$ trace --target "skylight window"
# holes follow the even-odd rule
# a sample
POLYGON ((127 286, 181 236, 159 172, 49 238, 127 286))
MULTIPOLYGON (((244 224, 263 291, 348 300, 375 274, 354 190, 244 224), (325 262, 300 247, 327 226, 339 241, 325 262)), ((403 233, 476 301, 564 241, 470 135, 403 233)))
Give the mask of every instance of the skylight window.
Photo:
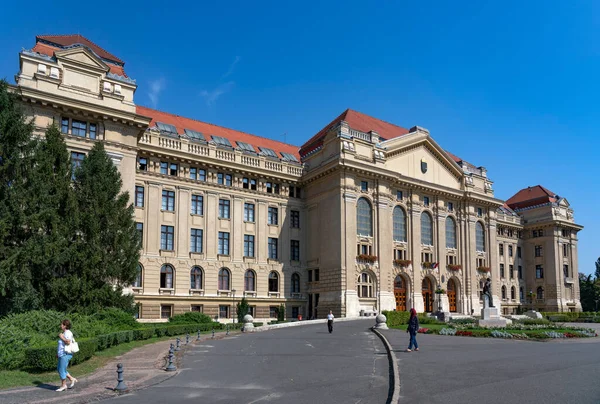
POLYGON ((271 149, 267 148, 260 147, 261 153, 262 154, 269 157, 278 158, 277 154, 271 149))
POLYGON ((184 129, 185 135, 190 139, 194 141, 197 141, 206 142, 206 140, 203 134, 199 132, 192 130, 188 129, 184 129))
POLYGON ((212 140, 218 145, 232 148, 232 146, 228 139, 219 136, 213 135, 212 136, 212 140))
POLYGON ((249 144, 244 142, 238 141, 236 141, 237 144, 239 149, 255 153, 256 152, 252 145, 249 144))
POLYGON ((178 134, 176 127, 170 124, 166 124, 161 122, 156 122, 156 126, 158 127, 159 131, 165 133, 165 134, 176 135, 178 134))
POLYGON ((289 153, 283 152, 281 152, 281 154, 283 158, 284 161, 293 162, 299 162, 295 156, 289 153))

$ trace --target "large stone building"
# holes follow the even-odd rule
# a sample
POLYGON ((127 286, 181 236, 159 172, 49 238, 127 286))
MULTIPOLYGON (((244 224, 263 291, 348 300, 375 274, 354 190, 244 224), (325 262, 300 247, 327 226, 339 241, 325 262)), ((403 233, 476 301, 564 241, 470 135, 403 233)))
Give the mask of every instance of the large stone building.
POLYGON ((101 141, 122 174, 124 191, 129 191, 143 243, 138 279, 130 289, 140 304, 139 319, 156 322, 185 311, 202 311, 221 320, 231 319, 239 299, 246 296, 256 319, 274 318, 280 304, 285 304, 287 317, 322 317, 331 308, 337 316, 357 316, 362 312, 413 308, 422 313, 441 309, 462 314, 480 313, 483 279, 492 277, 494 300, 506 314, 529 308, 553 311, 581 310, 577 277, 577 232, 583 228, 575 223, 567 200, 539 186, 523 189, 505 202, 494 197, 493 184, 483 167, 477 167, 441 149, 427 130, 416 126, 409 130, 348 109, 299 147, 136 105, 134 99, 137 83, 126 75, 123 61, 80 35, 38 36, 34 48, 21 51, 15 90, 20 94, 41 135, 50 123, 62 128, 74 165, 78 165, 95 142, 101 141))

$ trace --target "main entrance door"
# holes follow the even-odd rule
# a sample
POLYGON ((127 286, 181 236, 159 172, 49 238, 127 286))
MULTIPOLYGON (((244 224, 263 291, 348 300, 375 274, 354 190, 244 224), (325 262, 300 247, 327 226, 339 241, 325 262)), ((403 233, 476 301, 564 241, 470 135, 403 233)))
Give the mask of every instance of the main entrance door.
POLYGON ((456 298, 456 288, 455 281, 451 278, 448 282, 447 291, 447 295, 449 303, 449 311, 451 312, 455 312, 457 311, 456 298))
POLYGON ((405 282, 399 274, 395 279, 394 284, 394 292, 396 303, 396 311, 406 311, 406 287, 405 282))
POLYGON ((432 312, 433 310, 433 289, 431 281, 429 278, 425 278, 422 283, 422 292, 424 303, 424 311, 427 312, 432 312))

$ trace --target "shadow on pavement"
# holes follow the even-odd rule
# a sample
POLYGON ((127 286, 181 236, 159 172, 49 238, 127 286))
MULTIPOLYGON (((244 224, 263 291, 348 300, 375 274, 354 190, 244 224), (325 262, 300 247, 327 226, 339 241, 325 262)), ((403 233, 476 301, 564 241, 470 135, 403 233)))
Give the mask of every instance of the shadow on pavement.
POLYGON ((37 388, 49 390, 56 390, 58 387, 58 385, 53 385, 45 383, 43 383, 39 381, 34 381, 33 383, 35 384, 37 388))

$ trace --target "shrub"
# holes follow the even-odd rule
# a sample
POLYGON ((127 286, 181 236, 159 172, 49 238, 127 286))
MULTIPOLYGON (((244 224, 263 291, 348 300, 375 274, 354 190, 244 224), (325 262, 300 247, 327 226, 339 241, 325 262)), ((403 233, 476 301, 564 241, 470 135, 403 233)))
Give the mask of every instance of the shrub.
POLYGON ((277 313, 277 320, 281 322, 285 321, 285 306, 282 302, 279 307, 277 313))
POLYGON ((122 330, 130 330, 140 328, 142 325, 130 314, 121 310, 114 308, 107 308, 89 317, 97 321, 104 323, 115 331, 122 330))
POLYGON ((434 317, 430 317, 426 315, 418 315, 419 324, 443 324, 445 323, 441 322, 434 317))
MULTIPOLYGON (((57 368, 57 359, 56 354, 57 348, 56 344, 39 347, 26 349, 25 354, 24 361, 22 365, 23 368, 39 370, 52 370, 57 368)), ((74 365, 81 363, 92 357, 97 348, 97 340, 94 338, 78 340, 79 352, 75 353, 70 363, 74 365)))
POLYGON ((197 312, 185 312, 187 313, 180 314, 169 318, 169 324, 184 324, 203 323, 201 324, 208 323, 212 323, 213 321, 210 316, 203 313, 197 312))
POLYGON ((523 320, 513 320, 514 324, 515 323, 526 325, 549 325, 553 324, 549 320, 545 319, 525 319, 523 320))
POLYGON ((399 312, 401 311, 385 311, 381 312, 386 316, 387 321, 386 322, 388 326, 398 326, 407 324, 410 317, 410 313, 405 311, 399 312))
POLYGON ((253 325, 255 327, 259 327, 264 325, 264 323, 262 322, 254 322, 253 325))
POLYGON ((155 328, 153 327, 148 327, 150 328, 145 328, 133 330, 133 339, 136 340, 145 340, 149 339, 153 337, 155 333, 155 328))

